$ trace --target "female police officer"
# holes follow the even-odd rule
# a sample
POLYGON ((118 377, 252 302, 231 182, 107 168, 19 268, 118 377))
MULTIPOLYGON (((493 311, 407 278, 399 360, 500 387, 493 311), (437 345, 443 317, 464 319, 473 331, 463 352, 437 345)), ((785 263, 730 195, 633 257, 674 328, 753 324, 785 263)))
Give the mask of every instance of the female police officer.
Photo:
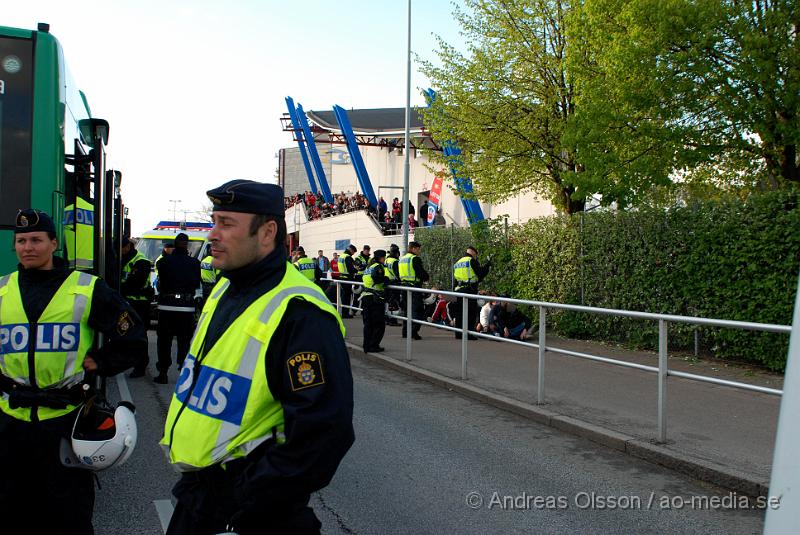
POLYGON ((147 345, 145 332, 139 319, 124 299, 95 276, 67 269, 64 260, 54 256, 57 245, 55 226, 50 217, 41 211, 29 209, 18 212, 16 220, 14 246, 20 263, 17 271, 0 278, 0 455, 0 516, 4 533, 92 534, 91 522, 94 499, 93 477, 89 471, 62 466, 59 453, 62 438, 70 436, 79 405, 85 398, 84 373, 91 370, 107 377, 131 367, 147 345), (95 350, 92 345, 96 331, 105 335, 103 348, 95 350))
POLYGON ((308 504, 311 493, 327 486, 354 439, 352 423, 353 399, 352 378, 341 319, 319 288, 286 262, 283 190, 279 186, 235 179, 207 193, 213 204, 214 227, 208 237, 212 245, 213 267, 220 268, 225 278, 218 282, 207 299, 169 408, 162 441, 173 464, 183 473, 173 492, 178 499, 167 533, 171 535, 207 535, 231 530, 242 535, 270 533, 319 534, 320 524, 308 504))

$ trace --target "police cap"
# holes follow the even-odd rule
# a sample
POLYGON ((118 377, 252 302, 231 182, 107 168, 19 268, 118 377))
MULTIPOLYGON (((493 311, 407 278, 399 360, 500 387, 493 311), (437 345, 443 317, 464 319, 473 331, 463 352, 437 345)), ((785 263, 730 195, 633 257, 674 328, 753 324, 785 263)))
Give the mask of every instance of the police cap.
POLYGON ((376 260, 380 258, 386 257, 386 251, 381 249, 379 249, 374 252, 373 257, 376 260))
POLYGON ((298 246, 295 250, 297 252, 303 254, 305 254, 305 251, 303 247, 302 246, 298 246))
POLYGON ((34 232, 47 232, 55 234, 56 230, 54 223, 48 214, 42 211, 34 209, 18 210, 15 222, 15 234, 34 232))
POLYGON ((283 189, 279 185, 262 183, 249 180, 233 180, 206 192, 213 205, 213 211, 225 211, 284 217, 285 213, 283 189))

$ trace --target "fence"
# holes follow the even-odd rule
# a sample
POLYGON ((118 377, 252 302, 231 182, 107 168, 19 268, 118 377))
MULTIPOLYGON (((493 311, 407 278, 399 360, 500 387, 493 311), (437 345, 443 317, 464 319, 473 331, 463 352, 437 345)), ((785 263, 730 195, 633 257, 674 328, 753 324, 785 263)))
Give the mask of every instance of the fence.
MULTIPOLYGON (((791 326, 662 314, 602 308, 499 297, 490 297, 494 301, 532 306, 539 308, 538 344, 504 338, 469 330, 468 319, 468 299, 484 299, 488 296, 474 295, 435 289, 435 293, 462 299, 461 328, 446 326, 412 318, 412 292, 430 294, 432 290, 405 286, 387 286, 387 288, 406 292, 406 316, 395 317, 407 322, 406 359, 412 361, 412 347, 411 322, 454 332, 461 332, 462 381, 468 379, 468 336, 474 336, 537 349, 538 365, 537 405, 545 404, 545 352, 550 352, 624 367, 633 368, 657 374, 658 402, 657 420, 659 442, 664 443, 667 439, 667 417, 666 410, 667 388, 667 377, 671 376, 745 390, 780 396, 784 391, 668 369, 668 324, 680 323, 730 328, 766 332, 790 334, 793 330, 791 326), (658 321, 659 335, 658 367, 649 366, 547 346, 546 329, 546 317, 548 309, 564 310, 658 321)), ((361 282, 331 279, 336 286, 336 306, 339 313, 344 308, 361 310, 358 306, 344 305, 341 300, 341 285, 364 286, 361 282)))

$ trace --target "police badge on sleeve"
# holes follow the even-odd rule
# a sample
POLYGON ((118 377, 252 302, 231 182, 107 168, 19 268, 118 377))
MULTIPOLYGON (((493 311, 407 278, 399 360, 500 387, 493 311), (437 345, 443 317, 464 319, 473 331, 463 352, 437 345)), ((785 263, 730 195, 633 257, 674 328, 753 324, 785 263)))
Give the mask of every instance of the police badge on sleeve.
POLYGON ((322 370, 320 355, 314 352, 303 352, 293 355, 287 362, 287 367, 293 392, 308 388, 321 385, 325 383, 324 376, 322 370))

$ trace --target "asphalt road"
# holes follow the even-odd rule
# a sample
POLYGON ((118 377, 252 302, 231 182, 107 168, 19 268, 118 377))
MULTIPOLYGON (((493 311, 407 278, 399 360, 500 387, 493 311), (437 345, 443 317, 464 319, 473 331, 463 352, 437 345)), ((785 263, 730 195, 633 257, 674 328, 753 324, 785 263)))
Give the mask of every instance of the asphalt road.
MULTIPOLYGON (((726 491, 702 485, 679 474, 527 420, 363 361, 354 360, 356 443, 345 458, 332 484, 315 495, 311 502, 323 523, 324 534, 440 533, 761 533, 764 511, 709 507, 707 500, 731 499, 726 491)), ((126 466, 101 474, 94 523, 98 534, 163 534, 160 514, 169 515, 170 487, 178 477, 167 464, 157 443, 177 372, 172 369, 170 386, 156 385, 148 377, 126 381, 137 407, 140 434, 138 447, 126 466)), ((109 392, 119 393, 113 380, 109 392)))

